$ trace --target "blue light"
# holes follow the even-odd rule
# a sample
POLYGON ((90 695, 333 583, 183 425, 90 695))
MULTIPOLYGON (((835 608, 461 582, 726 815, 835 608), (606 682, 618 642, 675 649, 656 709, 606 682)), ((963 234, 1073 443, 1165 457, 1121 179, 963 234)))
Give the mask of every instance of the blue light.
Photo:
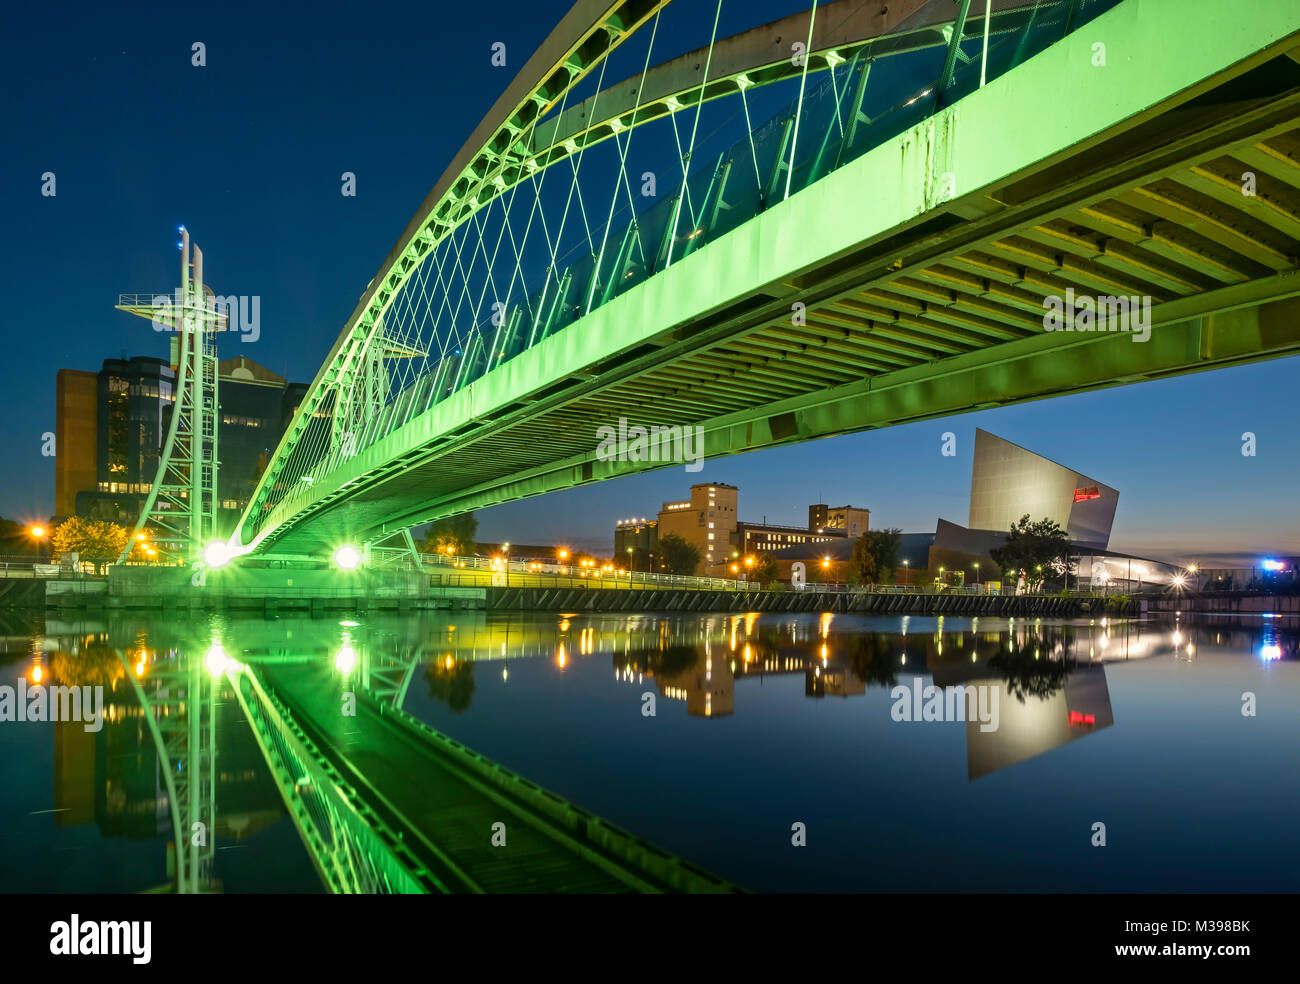
POLYGON ((1273 571, 1282 571, 1285 565, 1280 561, 1273 559, 1264 559, 1262 563, 1264 570, 1273 571))

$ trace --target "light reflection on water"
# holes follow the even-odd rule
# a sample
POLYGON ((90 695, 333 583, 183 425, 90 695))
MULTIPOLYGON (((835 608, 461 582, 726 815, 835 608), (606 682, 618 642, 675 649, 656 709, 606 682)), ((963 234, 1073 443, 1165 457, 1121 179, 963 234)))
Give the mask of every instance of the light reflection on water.
MULTIPOLYGON (((10 795, 0 815, 0 867, 8 890, 140 890, 166 882, 170 816, 167 792, 129 675, 148 682, 154 669, 196 658, 218 672, 223 661, 328 660, 341 684, 395 695, 408 711, 469 746, 650 841, 746 886, 761 890, 1295 890, 1300 866, 1282 818, 1295 815, 1300 698, 1296 624, 1286 619, 1180 618, 1167 623, 1101 618, 1071 623, 1016 619, 758 615, 494 615, 466 613, 330 619, 133 619, 9 626, 4 637, 0 680, 105 686, 105 727, 96 735, 70 724, 0 725, 0 775, 10 795), (897 721, 899 694, 960 686, 997 690, 997 727, 969 721, 897 721), (1094 849, 1088 837, 1095 821, 1108 824, 1110 846, 1094 849), (808 848, 790 846, 790 826, 808 824, 808 848), (1257 695, 1255 716, 1241 713, 1246 693, 1257 695)), ((218 692, 217 876, 226 891, 315 890, 313 873, 232 695, 218 692)))

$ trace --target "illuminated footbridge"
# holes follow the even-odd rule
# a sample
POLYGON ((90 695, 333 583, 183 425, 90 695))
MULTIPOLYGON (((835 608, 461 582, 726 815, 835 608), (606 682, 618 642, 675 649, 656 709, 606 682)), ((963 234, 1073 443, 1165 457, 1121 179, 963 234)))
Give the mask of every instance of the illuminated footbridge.
POLYGON ((664 455, 603 453, 601 428, 691 428, 711 457, 1300 352, 1300 6, 1276 1, 1242 8, 1215 0, 920 0, 823 2, 761 27, 745 24, 746 6, 714 0, 582 0, 559 22, 453 160, 362 294, 263 475, 233 539, 238 550, 298 554, 398 535, 417 524, 506 501, 665 466, 664 455))

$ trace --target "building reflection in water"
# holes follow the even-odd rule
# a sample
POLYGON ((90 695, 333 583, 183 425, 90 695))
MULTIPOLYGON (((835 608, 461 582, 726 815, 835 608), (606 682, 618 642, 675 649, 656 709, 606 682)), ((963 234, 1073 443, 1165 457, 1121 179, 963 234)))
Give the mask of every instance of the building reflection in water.
POLYGON ((1012 618, 870 620, 845 616, 770 616, 746 615, 559 616, 552 624, 539 617, 478 616, 463 620, 440 662, 432 661, 428 672, 442 681, 429 691, 457 711, 468 707, 474 661, 504 658, 547 657, 563 672, 574 657, 608 656, 617 683, 642 689, 652 684, 660 699, 684 704, 687 715, 718 719, 743 711, 745 686, 768 677, 803 676, 805 696, 812 699, 864 697, 872 688, 890 688, 919 679, 938 688, 982 686, 998 688, 1000 718, 997 730, 981 730, 979 720, 965 723, 969 779, 978 779, 1114 725, 1105 666, 1111 662, 1158 657, 1195 661, 1200 647, 1239 652, 1245 646, 1265 660, 1297 658, 1296 632, 1264 621, 1262 628, 1243 628, 1239 621, 1177 618, 1171 623, 1101 617, 1073 625, 1012 618))
MULTIPOLYGON (((6 632, 0 652, 5 677, 24 675, 29 686, 103 688, 103 720, 98 730, 88 730, 83 720, 46 722, 53 746, 52 819, 56 828, 96 827, 102 837, 160 841, 168 879, 175 879, 174 830, 170 786, 186 790, 176 777, 183 772, 186 752, 173 738, 169 749, 176 758, 172 776, 167 776, 139 694, 145 693, 166 736, 170 720, 182 725, 189 708, 184 691, 165 681, 185 673, 192 662, 204 660, 203 644, 165 631, 156 635, 134 623, 93 620, 71 624, 51 618, 24 631, 6 632)), ((202 696, 205 743, 202 755, 204 796, 220 805, 199 815, 206 824, 207 855, 219 839, 229 844, 250 837, 286 816, 283 804, 225 678, 206 673, 202 696)), ((205 891, 221 888, 211 870, 204 870, 205 891)), ((187 809, 183 831, 190 828, 187 809)), ((160 887, 141 884, 135 889, 160 887)))

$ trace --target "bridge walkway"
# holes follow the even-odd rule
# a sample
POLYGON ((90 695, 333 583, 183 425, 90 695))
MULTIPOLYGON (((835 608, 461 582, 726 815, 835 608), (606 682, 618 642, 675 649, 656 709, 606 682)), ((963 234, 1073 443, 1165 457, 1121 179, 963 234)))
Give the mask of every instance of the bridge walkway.
POLYGON ((342 714, 344 685, 336 668, 323 662, 256 666, 261 683, 288 709, 302 730, 373 812, 398 833, 403 843, 448 892, 589 893, 729 892, 739 889, 651 845, 478 755, 406 714, 357 690, 356 716, 342 714), (493 846, 493 824, 505 823, 506 846, 493 846))

